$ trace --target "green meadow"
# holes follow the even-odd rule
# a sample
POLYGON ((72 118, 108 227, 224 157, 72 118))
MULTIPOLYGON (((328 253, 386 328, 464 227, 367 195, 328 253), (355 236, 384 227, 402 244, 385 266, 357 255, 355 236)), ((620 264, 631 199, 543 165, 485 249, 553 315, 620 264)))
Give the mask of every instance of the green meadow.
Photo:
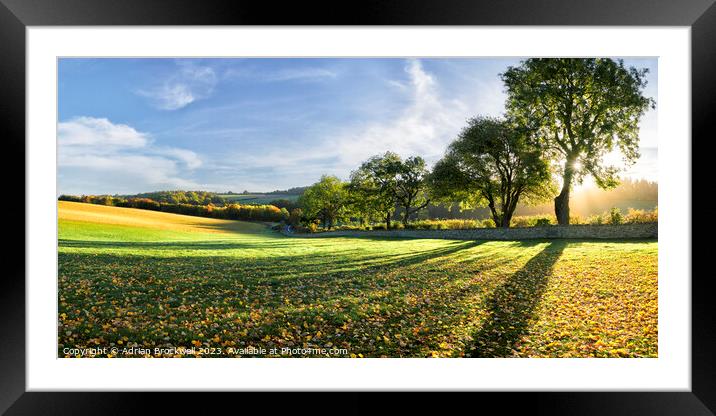
MULTIPOLYGON (((251 354, 252 348, 324 349, 338 352, 290 356, 374 357, 657 357, 657 241, 461 241, 422 239, 285 237, 262 224, 184 216, 158 212, 67 202, 59 202, 59 231, 58 356, 74 356, 64 348, 112 347, 161 348, 185 347, 193 353, 180 356, 289 356, 284 354, 251 354)), ((154 354, 150 352, 134 356, 176 356, 171 353, 154 354)), ((118 356, 100 353, 95 356, 118 356)))

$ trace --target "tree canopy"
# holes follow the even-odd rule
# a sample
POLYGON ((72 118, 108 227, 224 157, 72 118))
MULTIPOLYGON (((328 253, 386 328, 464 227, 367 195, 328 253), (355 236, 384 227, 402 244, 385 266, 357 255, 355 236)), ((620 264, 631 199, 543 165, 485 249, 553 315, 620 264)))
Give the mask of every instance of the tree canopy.
POLYGON ((386 220, 386 224, 389 229, 391 220, 397 206, 402 209, 403 223, 406 225, 411 215, 426 207, 429 201, 426 192, 426 178, 429 172, 423 159, 419 156, 409 157, 404 160, 394 152, 387 152, 382 155, 372 157, 366 161, 356 170, 351 173, 351 179, 349 188, 354 197, 353 202, 356 209, 365 218, 379 213, 386 220))
POLYGON ((304 209, 303 213, 308 217, 320 219, 323 223, 324 228, 332 228, 337 219, 341 218, 346 212, 348 197, 346 184, 335 176, 322 175, 320 181, 307 188, 299 199, 299 203, 304 209))
POLYGON ((353 196, 352 201, 357 213, 364 219, 369 220, 375 215, 379 215, 386 220, 387 225, 390 229, 390 222, 394 212, 397 201, 395 192, 397 180, 396 173, 401 162, 400 156, 392 152, 387 152, 381 156, 374 156, 362 163, 360 167, 351 173, 349 188, 353 196))
POLYGON ((573 183, 579 183, 587 175, 592 176, 599 187, 607 189, 618 185, 618 167, 604 165, 604 155, 616 148, 620 150, 627 164, 635 162, 639 157, 639 121, 648 108, 656 106, 654 100, 644 96, 642 92, 646 85, 646 69, 626 68, 623 61, 606 58, 535 58, 526 60, 516 67, 510 67, 501 76, 507 90, 507 115, 517 123, 541 150, 544 156, 561 165, 562 190, 555 200, 555 212, 560 224, 569 224, 569 192, 573 183))
POLYGON ((398 205, 403 209, 403 224, 406 226, 411 216, 427 206, 430 201, 427 192, 427 179, 429 171, 423 158, 418 156, 413 156, 406 159, 397 165, 395 194, 398 205))
POLYGON ((445 156, 437 162, 430 177, 432 192, 437 198, 447 201, 459 201, 463 207, 488 206, 497 227, 509 227, 511 218, 521 198, 524 202, 538 202, 553 193, 549 164, 540 157, 539 151, 529 145, 520 131, 504 120, 484 117, 477 117, 469 120, 467 125, 449 147, 445 156))

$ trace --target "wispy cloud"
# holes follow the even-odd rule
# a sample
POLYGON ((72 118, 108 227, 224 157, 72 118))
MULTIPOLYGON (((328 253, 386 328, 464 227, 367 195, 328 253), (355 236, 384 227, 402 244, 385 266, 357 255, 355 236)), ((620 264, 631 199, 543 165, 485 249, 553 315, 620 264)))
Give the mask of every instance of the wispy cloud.
POLYGON ((305 81, 319 81, 329 79, 335 79, 338 75, 338 73, 330 69, 318 67, 300 67, 296 68, 291 68, 269 71, 257 71, 247 68, 238 69, 234 68, 230 68, 224 72, 224 77, 228 79, 250 79, 254 81, 265 82, 305 81))
POLYGON ((404 80, 385 80, 386 84, 394 86, 407 98, 406 105, 397 116, 345 126, 325 132, 316 145, 311 145, 309 151, 301 140, 286 140, 297 144, 280 148, 268 148, 264 151, 251 154, 232 154, 228 166, 250 166, 255 169, 270 169, 273 180, 296 182, 300 180, 309 183, 324 173, 335 174, 344 178, 363 161, 371 156, 389 151, 394 151, 404 157, 416 155, 422 156, 430 163, 440 158, 448 145, 454 139, 469 117, 478 114, 493 114, 502 108, 494 103, 504 100, 501 91, 475 84, 471 94, 477 93, 480 98, 471 100, 453 97, 445 98, 441 93, 441 85, 434 75, 426 71, 419 60, 406 61, 404 80))
POLYGON ((190 62, 180 61, 178 70, 160 83, 147 89, 142 89, 135 91, 140 95, 149 98, 152 105, 162 110, 176 110, 184 107, 198 100, 209 97, 212 93, 218 81, 218 78, 215 72, 211 67, 198 65, 190 62))
POLYGON ((358 127, 344 130, 338 137, 333 139, 343 162, 347 165, 354 166, 374 154, 391 150, 403 156, 419 155, 431 160, 439 157, 464 123, 470 112, 468 104, 457 98, 445 99, 440 95, 440 85, 433 75, 425 71, 419 60, 410 60, 406 66, 407 80, 395 85, 403 85, 404 93, 409 95, 410 99, 400 115, 394 119, 370 122, 358 127))
MULTIPOLYGON (((126 192, 130 193, 150 189, 197 188, 201 186, 183 176, 202 165, 202 160, 195 152, 179 148, 154 146, 149 135, 124 124, 116 124, 105 118, 78 117, 58 124, 58 164, 63 173, 60 180, 82 185, 81 193, 109 193, 126 192)), ((64 192, 72 192, 72 189, 64 189, 64 192)))

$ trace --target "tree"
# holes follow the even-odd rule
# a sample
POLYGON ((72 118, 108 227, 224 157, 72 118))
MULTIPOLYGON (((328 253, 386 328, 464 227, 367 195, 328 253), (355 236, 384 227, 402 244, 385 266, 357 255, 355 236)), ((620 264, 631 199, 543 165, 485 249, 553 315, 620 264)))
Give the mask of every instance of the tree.
POLYGON ((353 204, 361 216, 370 218, 373 213, 380 213, 385 220, 387 228, 390 228, 391 221, 397 201, 396 193, 397 173, 402 162, 399 155, 387 151, 384 155, 372 157, 366 161, 356 170, 351 173, 349 188, 353 204))
POLYGON ((460 201, 462 207, 488 206, 497 227, 509 227, 512 216, 521 198, 529 202, 536 202, 545 198, 553 192, 549 164, 540 157, 540 153, 529 145, 520 131, 503 120, 492 118, 479 117, 468 120, 468 124, 449 147, 445 156, 437 162, 430 177, 431 193, 439 199, 449 201, 460 201))
POLYGON ((429 173, 424 160, 418 156, 414 156, 406 159, 396 166, 395 195, 398 204, 403 210, 403 224, 406 226, 411 215, 426 207, 430 201, 427 195, 427 177, 429 173))
POLYGON ((317 218, 321 220, 324 228, 332 229, 335 221, 345 215, 347 210, 347 191, 346 184, 336 177, 332 176, 323 175, 319 181, 308 188, 299 199, 299 203, 304 209, 304 215, 313 218, 317 218))
POLYGON ((299 225, 300 225, 301 217, 303 216, 303 212, 302 209, 298 208, 293 208, 295 209, 291 210, 290 215, 288 220, 289 224, 295 227, 299 225))
POLYGON ((580 183, 586 175, 591 175, 601 189, 610 189, 618 184, 618 169, 613 166, 604 166, 603 156, 618 146, 627 164, 633 163, 639 158, 638 135, 638 122, 649 107, 655 108, 655 100, 643 96, 642 91, 646 85, 646 69, 626 68, 621 60, 616 61, 606 58, 592 58, 540 59, 526 59, 518 67, 509 67, 501 77, 506 87, 508 115, 528 132, 533 142, 541 148, 543 155, 560 164, 562 172, 562 190, 554 200, 555 212, 560 225, 569 224, 569 193, 573 183, 580 183))

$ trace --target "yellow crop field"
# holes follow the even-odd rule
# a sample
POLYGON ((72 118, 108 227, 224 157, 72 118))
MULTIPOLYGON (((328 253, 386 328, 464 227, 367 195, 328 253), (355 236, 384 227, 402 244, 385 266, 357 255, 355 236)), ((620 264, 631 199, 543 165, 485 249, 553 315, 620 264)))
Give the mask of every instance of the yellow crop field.
POLYGON ((251 223, 183 215, 131 208, 123 208, 91 204, 63 201, 58 202, 58 218, 60 222, 86 222, 91 223, 134 227, 159 230, 169 230, 176 232, 223 233, 236 233, 259 232, 264 230, 266 226, 251 223))

